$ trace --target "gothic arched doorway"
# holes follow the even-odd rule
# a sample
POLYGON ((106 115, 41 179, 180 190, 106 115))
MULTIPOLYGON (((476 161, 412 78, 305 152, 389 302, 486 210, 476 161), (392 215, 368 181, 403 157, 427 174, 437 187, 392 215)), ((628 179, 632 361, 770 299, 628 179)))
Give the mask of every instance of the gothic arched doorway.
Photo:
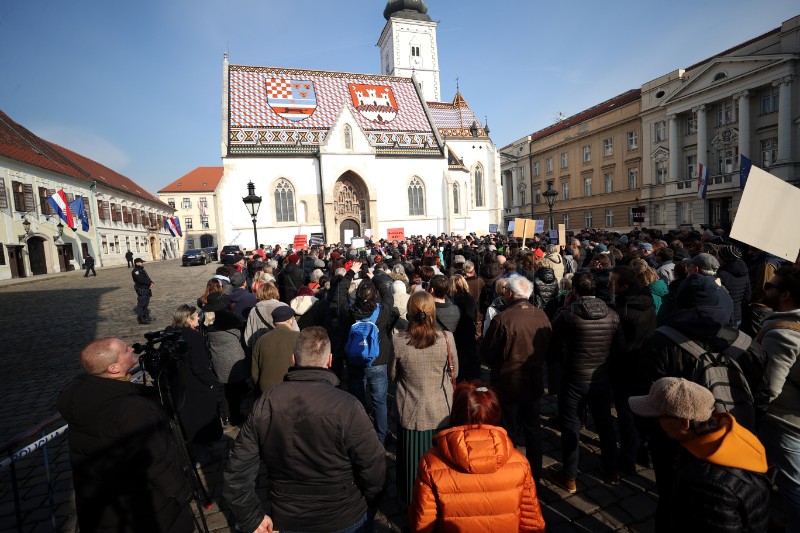
POLYGON ((335 184, 333 193, 334 221, 338 226, 341 243, 350 244, 345 238, 346 235, 361 236, 363 227, 369 227, 369 203, 368 190, 362 179, 355 173, 348 171, 341 176, 335 184))
POLYGON ((27 242, 30 264, 32 275, 41 275, 47 273, 47 267, 44 246, 44 239, 37 237, 31 237, 27 242))

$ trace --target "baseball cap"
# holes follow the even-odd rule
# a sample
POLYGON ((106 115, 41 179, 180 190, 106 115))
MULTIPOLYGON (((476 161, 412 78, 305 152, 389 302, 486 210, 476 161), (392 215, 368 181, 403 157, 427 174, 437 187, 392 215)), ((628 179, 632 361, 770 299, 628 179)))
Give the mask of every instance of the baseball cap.
POLYGON ((135 258, 134 261, 134 263, 144 263, 145 261, 141 258, 135 258))
POLYGON ((633 396, 629 398, 629 404, 633 412, 640 416, 650 418, 668 417, 699 421, 704 421, 709 419, 714 411, 715 399, 711 391, 701 385, 683 378, 671 377, 664 377, 653 383, 647 396, 633 396))

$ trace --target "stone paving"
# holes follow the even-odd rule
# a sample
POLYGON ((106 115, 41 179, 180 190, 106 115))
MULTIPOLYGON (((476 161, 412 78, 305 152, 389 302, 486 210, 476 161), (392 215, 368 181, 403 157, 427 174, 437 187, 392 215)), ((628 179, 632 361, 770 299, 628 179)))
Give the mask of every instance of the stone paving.
MULTIPOLYGON (((130 343, 141 342, 143 333, 167 325, 174 309, 180 303, 193 303, 202 292, 216 265, 181 267, 177 260, 145 264, 156 285, 150 307, 157 320, 149 326, 138 325, 133 312, 136 300, 128 268, 122 267, 98 269, 98 277, 84 278, 81 271, 17 280, 0 280, 0 354, 0 443, 7 443, 15 436, 43 421, 56 412, 55 401, 62 387, 79 371, 77 356, 81 347, 98 337, 117 336, 130 343)), ((580 470, 577 495, 570 495, 544 480, 538 493, 549 531, 652 531, 656 500, 653 470, 640 468, 635 475, 624 477, 619 485, 613 486, 604 483, 600 474, 599 443, 590 421, 582 433, 580 470)), ((52 526, 43 451, 37 451, 15 464, 22 519, 19 531, 77 531, 74 500, 66 439, 61 437, 47 445, 56 523, 52 526)), ((227 428, 225 437, 216 447, 216 461, 200 469, 201 479, 209 489, 211 505, 205 514, 210 531, 235 531, 232 519, 221 502, 222 461, 236 434, 236 428, 227 428)), ((378 514, 378 532, 402 532, 406 527, 405 509, 397 503, 394 484, 390 482, 390 491, 378 514)), ((18 531, 13 502, 11 470, 0 470, 0 533, 18 531)), ((545 426, 544 467, 557 461, 560 455, 558 431, 545 426)), ((545 398, 542 410, 545 419, 555 413, 553 398, 545 398)), ((389 445, 387 453, 393 483, 394 479, 394 447, 389 445)), ((268 490, 261 477, 257 492, 264 501, 268 490)), ((45 431, 62 426, 62 422, 45 431)))

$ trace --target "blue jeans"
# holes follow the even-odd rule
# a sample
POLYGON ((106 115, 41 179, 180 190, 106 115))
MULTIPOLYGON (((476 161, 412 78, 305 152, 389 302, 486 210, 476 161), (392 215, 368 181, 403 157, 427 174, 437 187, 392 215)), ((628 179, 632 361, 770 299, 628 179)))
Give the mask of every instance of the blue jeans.
POLYGON ((617 465, 617 443, 611 414, 612 392, 609 383, 576 384, 564 383, 561 387, 563 428, 561 438, 563 471, 567 478, 576 479, 578 467, 579 451, 579 441, 581 425, 580 413, 587 407, 591 413, 600 441, 601 455, 601 462, 606 473, 616 472, 617 465))
POLYGON ((359 399, 363 405, 367 407, 366 389, 368 385, 370 392, 369 400, 372 410, 376 432, 380 442, 384 444, 388 430, 388 412, 387 403, 388 381, 387 364, 362 368, 348 366, 348 387, 351 393, 359 399))
MULTIPOLYGON (((343 529, 337 531, 334 533, 374 533, 374 512, 371 519, 369 510, 354 524, 343 529)), ((284 533, 293 533, 285 530, 280 530, 284 533)), ((298 533, 300 532, 293 532, 298 533)))
POLYGON ((757 436, 765 448, 769 464, 777 468, 778 472, 776 483, 784 499, 787 513, 786 532, 800 532, 800 436, 791 433, 769 417, 765 417, 762 422, 757 436))

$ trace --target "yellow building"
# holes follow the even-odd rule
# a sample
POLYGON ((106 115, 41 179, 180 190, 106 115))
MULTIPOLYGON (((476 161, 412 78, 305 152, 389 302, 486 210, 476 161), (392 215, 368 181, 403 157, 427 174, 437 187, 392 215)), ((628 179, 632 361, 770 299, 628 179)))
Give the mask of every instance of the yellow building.
POLYGON ((219 212, 216 189, 222 177, 223 167, 198 167, 158 191, 158 195, 161 200, 171 206, 176 211, 175 215, 180 221, 183 237, 181 244, 181 252, 187 249, 213 247, 221 246, 218 240, 218 228, 220 227, 217 215, 219 212))

